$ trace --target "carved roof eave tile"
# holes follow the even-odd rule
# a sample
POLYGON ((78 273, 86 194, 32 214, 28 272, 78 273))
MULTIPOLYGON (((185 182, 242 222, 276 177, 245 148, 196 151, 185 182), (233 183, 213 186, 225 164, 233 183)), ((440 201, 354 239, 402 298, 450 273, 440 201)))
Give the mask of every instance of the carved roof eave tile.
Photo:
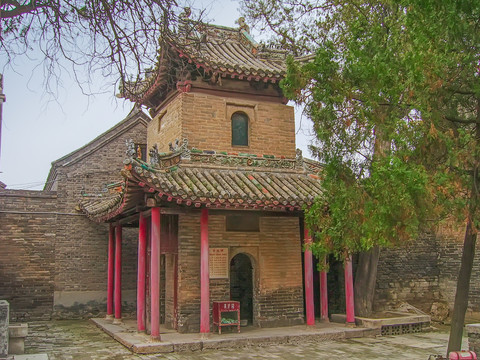
POLYGON ((148 101, 149 98, 162 86, 166 84, 166 74, 167 62, 164 55, 164 47, 161 47, 162 50, 159 55, 159 60, 155 68, 151 72, 153 76, 146 77, 145 79, 134 82, 127 82, 123 84, 124 89, 122 89, 121 94, 122 97, 142 104, 148 101))
POLYGON ((127 191, 126 186, 123 191, 107 198, 85 199, 82 200, 79 205, 81 210, 86 214, 88 218, 95 222, 105 222, 119 214, 123 211, 126 201, 125 192, 127 191))
POLYGON ((112 185, 109 190, 109 194, 94 198, 90 197, 83 199, 79 204, 80 209, 86 214, 88 218, 97 223, 107 222, 122 214, 126 210, 138 205, 138 201, 143 200, 143 189, 138 187, 136 183, 129 180, 125 174, 125 170, 121 170, 125 180, 112 185))

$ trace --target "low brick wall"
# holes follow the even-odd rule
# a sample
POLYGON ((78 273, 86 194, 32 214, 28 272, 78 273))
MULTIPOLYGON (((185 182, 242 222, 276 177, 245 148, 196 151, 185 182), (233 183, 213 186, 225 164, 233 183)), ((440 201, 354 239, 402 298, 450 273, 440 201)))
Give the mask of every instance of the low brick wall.
POLYGON ((477 354, 477 358, 480 354, 480 324, 469 324, 471 325, 466 325, 466 331, 468 335, 468 338, 469 350, 474 352, 477 354))
POLYGON ((382 249, 380 252, 377 280, 377 290, 375 296, 375 310, 391 309, 403 302, 407 302, 428 313, 433 302, 440 299, 439 279, 441 268, 437 261, 438 256, 437 240, 434 233, 424 233, 420 238, 404 246, 388 249, 382 249))
MULTIPOLYGON (((430 314, 433 302, 444 303, 451 311, 453 307, 457 281, 463 247, 464 230, 461 225, 456 227, 452 225, 448 226, 444 224, 433 231, 426 231, 413 241, 403 246, 389 249, 382 249, 380 253, 374 309, 378 310, 393 309, 405 301, 430 314)), ((471 279, 468 312, 480 312, 480 283, 474 280, 480 276, 480 241, 477 245, 471 279)))
POLYGON ((20 322, 28 320, 46 320, 50 319, 53 306, 55 247, 55 226, 57 219, 56 208, 57 198, 56 193, 50 192, 15 190, 2 190, 0 194, 0 228, 2 232, 2 240, 0 244, 0 298, 7 300, 10 304, 10 318, 12 322, 20 322))
MULTIPOLYGON (((56 192, 16 190, 1 190, 0 195, 0 228, 2 232, 2 241, 0 241, 0 299, 6 299, 10 304, 10 318, 12 322, 26 322, 34 320, 48 320, 52 318, 85 318, 104 315, 106 308, 106 301, 108 224, 94 224, 82 214, 72 209, 62 209, 57 205, 60 200, 56 192)), ((126 316, 135 314, 136 306, 135 286, 137 258, 136 254, 138 229, 125 229, 123 235, 123 287, 122 291, 123 311, 126 316)))

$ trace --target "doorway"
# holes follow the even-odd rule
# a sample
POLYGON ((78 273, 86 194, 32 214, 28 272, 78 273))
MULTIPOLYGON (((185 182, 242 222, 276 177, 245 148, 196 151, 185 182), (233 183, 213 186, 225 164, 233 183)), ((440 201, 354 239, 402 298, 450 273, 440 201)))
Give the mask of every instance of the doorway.
POLYGON ((253 270, 251 261, 248 255, 241 253, 233 257, 230 263, 230 296, 231 300, 240 302, 240 314, 241 320, 248 320, 249 325, 253 325, 253 270))

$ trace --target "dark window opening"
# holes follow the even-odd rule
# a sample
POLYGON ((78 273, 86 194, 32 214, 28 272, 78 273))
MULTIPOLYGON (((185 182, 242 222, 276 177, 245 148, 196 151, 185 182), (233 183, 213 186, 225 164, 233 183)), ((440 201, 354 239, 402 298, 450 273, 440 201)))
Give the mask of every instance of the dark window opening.
POLYGON ((231 120, 232 122, 232 146, 248 146, 248 117, 245 113, 241 112, 235 112, 232 116, 231 120))
POLYGON ((260 230, 259 221, 259 217, 246 214, 247 215, 227 215, 226 220, 226 231, 250 232, 259 232, 260 230))

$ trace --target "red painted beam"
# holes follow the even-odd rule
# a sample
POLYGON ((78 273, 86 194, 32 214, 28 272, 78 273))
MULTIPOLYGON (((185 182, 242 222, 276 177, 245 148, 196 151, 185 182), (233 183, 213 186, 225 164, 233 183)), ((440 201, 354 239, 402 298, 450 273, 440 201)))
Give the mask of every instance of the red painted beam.
POLYGON ((115 322, 120 322, 122 317, 121 306, 121 299, 122 281, 121 277, 122 273, 122 226, 117 224, 115 234, 115 279, 114 300, 115 322))
POLYGON ((115 253, 114 255, 115 248, 114 244, 115 238, 115 228, 112 223, 110 223, 109 230, 108 248, 107 273, 107 318, 113 318, 114 292, 114 261, 115 253))
POLYGON ((209 302, 210 304, 209 293, 209 249, 208 226, 208 209, 201 209, 200 228, 200 233, 201 237, 200 252, 201 266, 200 270, 201 284, 201 295, 200 318, 200 333, 209 333, 210 329, 209 302))
POLYGON ((151 298, 151 336, 153 339, 160 340, 160 215, 160 208, 154 207, 151 211, 151 260, 150 266, 151 286, 151 290, 150 294, 151 298))
POLYGON ((305 295, 306 317, 307 325, 315 325, 314 303, 313 284, 313 266, 312 253, 309 248, 309 244, 313 241, 309 235, 308 230, 305 223, 304 230, 304 242, 306 246, 304 253, 304 269, 305 295))
MULTIPOLYGON (((328 303, 327 282, 327 272, 324 270, 320 272, 320 299, 321 319, 322 321, 327 322, 329 321, 328 312, 328 303)), ((326 265, 326 261, 324 258, 324 266, 326 265)))
POLYGON ((137 289, 137 329, 140 333, 145 331, 145 316, 146 272, 146 259, 147 237, 147 219, 140 212, 139 219, 139 229, 138 252, 137 289))
POLYGON ((352 261, 351 256, 345 260, 345 271, 344 269, 345 276, 345 285, 346 307, 346 324, 354 324, 355 322, 354 305, 353 278, 352 261))

